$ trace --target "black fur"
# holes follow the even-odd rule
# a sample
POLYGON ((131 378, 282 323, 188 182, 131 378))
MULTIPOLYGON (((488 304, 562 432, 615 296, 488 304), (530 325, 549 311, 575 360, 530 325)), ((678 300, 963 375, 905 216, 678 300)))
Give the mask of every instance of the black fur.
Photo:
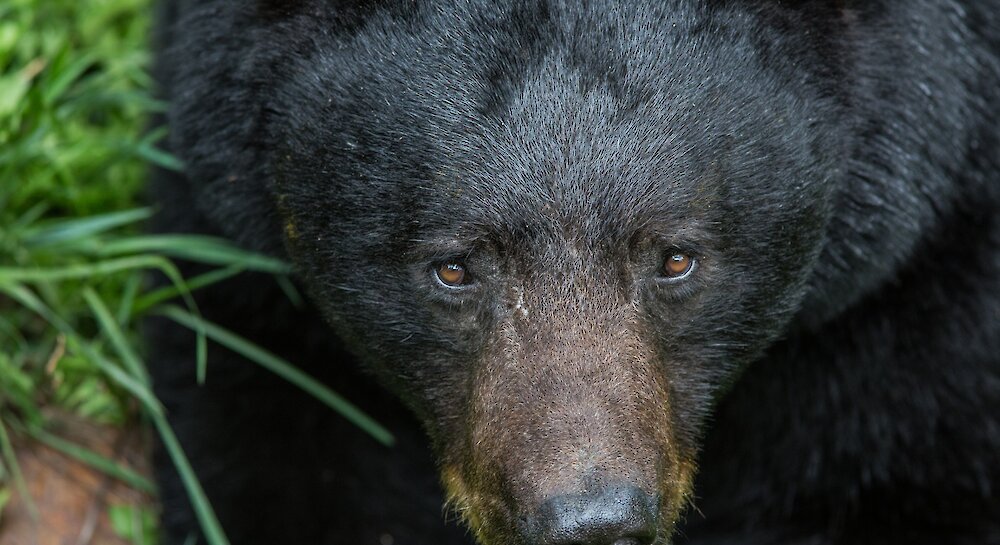
MULTIPOLYGON (((471 544, 456 524, 446 524, 433 459, 447 459, 464 436, 477 363, 510 312, 510 286, 542 285, 550 278, 598 278, 638 308, 643 336, 663 360, 679 442, 701 452, 693 505, 673 540, 693 544, 1000 544, 1000 2, 989 0, 526 2, 372 2, 171 0, 161 6, 157 75, 169 105, 170 149, 188 165, 184 175, 157 172, 152 192, 161 209, 155 229, 220 234, 252 249, 292 259, 313 307, 294 309, 270 278, 247 275, 198 295, 205 316, 296 362, 391 427, 399 442, 387 450, 294 388, 223 349, 212 349, 207 386, 195 387, 191 336, 164 322, 149 323, 157 391, 234 544, 316 543, 471 544), (435 263, 463 257, 480 284, 459 296, 443 293, 431 280, 435 263), (699 257, 698 276, 681 286, 655 280, 663 255, 677 248, 699 257)), ((160 465, 167 545, 179 544, 198 528, 177 480, 165 459, 160 465)))

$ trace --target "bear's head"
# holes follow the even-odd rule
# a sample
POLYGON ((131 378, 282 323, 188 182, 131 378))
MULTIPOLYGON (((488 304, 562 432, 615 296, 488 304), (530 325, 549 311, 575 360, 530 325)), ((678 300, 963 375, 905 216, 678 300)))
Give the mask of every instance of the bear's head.
POLYGON ((666 543, 691 491, 699 437, 716 397, 785 329, 799 306, 823 243, 842 148, 835 94, 823 86, 824 70, 814 50, 766 10, 625 3, 594 8, 464 3, 380 11, 342 32, 311 37, 289 63, 269 105, 268 139, 278 144, 263 160, 274 178, 269 190, 283 219, 287 247, 318 305, 355 353, 418 414, 432 439, 451 504, 485 545, 628 544, 666 543))

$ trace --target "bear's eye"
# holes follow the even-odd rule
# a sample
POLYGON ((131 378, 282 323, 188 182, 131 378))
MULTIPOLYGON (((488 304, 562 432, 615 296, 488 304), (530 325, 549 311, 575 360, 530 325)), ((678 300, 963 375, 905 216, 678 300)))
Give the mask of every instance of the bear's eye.
POLYGON ((457 262, 447 262, 438 266, 435 271, 435 275, 438 281, 446 287, 456 288, 470 283, 470 277, 465 266, 461 263, 457 262))
POLYGON ((693 271, 695 264, 695 259, 688 254, 680 252, 671 254, 666 258, 663 269, 663 273, 667 278, 675 280, 687 277, 693 271))

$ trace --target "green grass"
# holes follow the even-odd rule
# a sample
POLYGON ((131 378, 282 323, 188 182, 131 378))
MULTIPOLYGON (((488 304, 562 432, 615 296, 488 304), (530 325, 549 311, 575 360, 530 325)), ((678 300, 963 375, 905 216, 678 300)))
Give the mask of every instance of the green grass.
MULTIPOLYGON (((143 180, 150 141, 138 139, 144 119, 159 106, 150 98, 149 53, 146 44, 149 4, 144 0, 95 1, 7 0, 0 4, 0 268, 22 271, 38 268, 63 269, 86 266, 86 257, 46 244, 44 237, 60 221, 134 206, 143 180)), ((126 394, 112 384, 80 347, 95 341, 97 331, 82 295, 84 285, 90 285, 112 301, 137 291, 141 281, 136 274, 81 277, 65 281, 4 280, 0 294, 0 436, 3 455, 0 470, 0 497, 9 497, 8 485, 19 482, 17 465, 6 439, 15 430, 45 430, 41 407, 56 406, 105 424, 120 425, 137 416, 126 394), (37 312, 17 301, 14 294, 35 299, 80 336, 68 337, 37 312)), ((133 328, 128 311, 119 313, 124 328, 133 328)))
MULTIPOLYGON (((0 267, 61 267, 81 264, 79 257, 32 247, 31 236, 50 218, 78 217, 134 206, 145 172, 142 145, 136 141, 145 116, 158 107, 149 96, 147 33, 149 4, 144 0, 95 1, 7 0, 0 4, 0 267)), ((121 423, 127 418, 126 403, 103 385, 90 364, 74 352, 67 353, 53 372, 47 373, 43 366, 59 345, 59 334, 32 313, 0 295, 0 406, 8 416, 12 411, 33 424, 39 423, 38 404, 52 402, 105 423, 121 423)), ((86 313, 79 281, 41 287, 43 297, 74 327, 85 329, 86 313)), ((114 276, 96 284, 107 295, 122 293, 132 280, 114 276)))
MULTIPOLYGON (((202 319, 189 293, 248 270, 268 272, 287 282, 287 264, 240 250, 219 239, 189 236, 154 236, 142 234, 142 224, 153 212, 141 206, 139 195, 150 163, 177 169, 180 163, 155 147, 165 132, 144 130, 149 116, 163 107, 152 99, 147 41, 152 8, 147 0, 6 0, 0 3, 0 515, 14 488, 25 489, 11 443, 14 438, 37 440, 140 490, 152 490, 149 480, 51 432, 42 408, 55 407, 110 426, 147 425, 156 431, 179 470, 210 545, 228 543, 151 389, 137 324, 150 313, 163 315, 199 333, 191 355, 202 378, 211 364, 205 358, 207 342, 216 342, 247 357, 307 391, 387 445, 393 441, 388 432, 342 398, 266 350, 202 319), (182 278, 171 260, 179 257, 215 267, 197 278, 182 278), (144 280, 153 270, 165 274, 173 285, 150 290, 144 280)), ((156 531, 148 513, 116 507, 109 515, 121 534, 135 543, 154 543, 156 531)))

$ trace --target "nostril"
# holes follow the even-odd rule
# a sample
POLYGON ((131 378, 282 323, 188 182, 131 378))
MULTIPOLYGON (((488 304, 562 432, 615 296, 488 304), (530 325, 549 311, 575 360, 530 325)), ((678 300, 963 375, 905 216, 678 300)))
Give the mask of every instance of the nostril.
POLYGON ((531 522, 530 542, 534 545, 648 545, 654 541, 656 532, 656 518, 653 508, 653 502, 637 487, 628 486, 604 489, 598 494, 557 496, 543 503, 536 517, 531 522))

